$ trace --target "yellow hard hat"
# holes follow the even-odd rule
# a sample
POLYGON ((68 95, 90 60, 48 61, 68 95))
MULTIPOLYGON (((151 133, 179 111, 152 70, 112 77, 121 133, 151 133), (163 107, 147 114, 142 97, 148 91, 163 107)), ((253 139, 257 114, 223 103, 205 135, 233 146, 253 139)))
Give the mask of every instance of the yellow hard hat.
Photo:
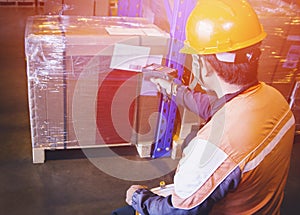
POLYGON ((188 18, 186 26, 186 38, 184 46, 180 51, 181 53, 192 54, 212 54, 237 50, 253 45, 263 40, 267 36, 261 25, 255 12, 248 2, 244 0, 199 0, 195 7, 188 18))

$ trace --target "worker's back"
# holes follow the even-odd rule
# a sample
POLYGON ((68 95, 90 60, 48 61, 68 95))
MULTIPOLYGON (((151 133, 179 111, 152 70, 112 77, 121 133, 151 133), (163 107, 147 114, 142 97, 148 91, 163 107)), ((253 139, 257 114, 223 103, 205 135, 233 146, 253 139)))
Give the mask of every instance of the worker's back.
MULTIPOLYGON (((235 98, 224 107, 225 115, 224 131, 220 147, 226 152, 234 163, 238 164, 242 172, 242 178, 236 190, 227 194, 228 195, 213 207, 213 214, 279 214, 282 201, 289 168, 290 158, 294 135, 294 118, 285 99, 274 89, 264 84, 260 84, 253 90, 242 94, 235 98)), ((217 114, 215 117, 220 117, 221 112, 217 114)))

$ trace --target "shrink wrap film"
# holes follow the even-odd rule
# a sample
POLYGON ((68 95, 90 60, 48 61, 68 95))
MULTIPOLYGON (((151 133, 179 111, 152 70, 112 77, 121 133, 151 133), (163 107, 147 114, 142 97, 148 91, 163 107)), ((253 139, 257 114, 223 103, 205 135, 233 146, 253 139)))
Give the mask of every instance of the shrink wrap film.
POLYGON ((25 48, 27 64, 28 91, 32 142, 32 148, 54 149, 90 147, 125 144, 130 144, 134 135, 138 135, 142 132, 149 132, 148 118, 154 113, 158 113, 159 99, 159 94, 142 95, 140 91, 142 67, 152 63, 162 63, 168 51, 169 35, 143 18, 115 17, 65 16, 32 16, 27 21, 25 37, 25 48), (143 124, 136 131, 134 127, 136 116, 142 110, 144 119, 139 121, 143 124))

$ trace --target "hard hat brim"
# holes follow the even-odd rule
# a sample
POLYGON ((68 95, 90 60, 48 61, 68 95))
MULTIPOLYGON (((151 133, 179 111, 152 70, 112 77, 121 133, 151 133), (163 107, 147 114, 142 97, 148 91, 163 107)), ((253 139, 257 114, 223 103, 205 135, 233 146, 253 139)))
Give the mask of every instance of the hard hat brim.
POLYGON ((263 31, 263 27, 262 26, 262 31, 257 37, 253 38, 250 39, 242 43, 236 44, 232 46, 225 46, 221 48, 219 47, 210 47, 204 48, 201 50, 197 50, 190 45, 188 41, 185 41, 184 44, 183 48, 182 48, 178 51, 183 54, 198 54, 203 55, 220 53, 225 52, 235 51, 241 49, 242 49, 260 42, 267 36, 266 32, 263 31))
POLYGON ((183 47, 184 48, 181 48, 179 52, 183 54, 198 54, 199 52, 194 49, 189 45, 185 43, 183 47))

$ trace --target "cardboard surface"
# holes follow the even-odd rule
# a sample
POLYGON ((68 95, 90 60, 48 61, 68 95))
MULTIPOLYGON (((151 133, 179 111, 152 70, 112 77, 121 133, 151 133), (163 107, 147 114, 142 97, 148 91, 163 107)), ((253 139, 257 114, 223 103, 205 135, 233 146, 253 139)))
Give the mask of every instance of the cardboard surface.
POLYGON ((44 14, 55 15, 60 14, 64 15, 85 16, 109 16, 110 14, 110 1, 108 0, 63 0, 45 0, 44 3, 44 14))
POLYGON ((166 33, 144 19, 138 18, 117 18, 64 16, 60 17, 52 16, 35 16, 28 20, 25 38, 28 68, 27 72, 29 83, 31 122, 33 141, 33 147, 55 148, 60 147, 86 147, 98 145, 130 143, 134 136, 142 132, 148 132, 148 116, 158 111, 159 97, 143 97, 139 95, 140 79, 140 73, 133 69, 131 65, 142 67, 135 57, 145 58, 147 63, 151 62, 151 59, 160 60, 167 54, 169 37, 166 33), (131 71, 119 70, 112 67, 111 60, 120 54, 115 50, 116 44, 124 44, 124 46, 132 54, 125 57, 131 71), (108 26, 131 28, 140 30, 147 29, 140 35, 112 35, 104 28, 108 26), (134 50, 138 47, 149 49, 146 55, 139 56, 134 50), (140 124, 134 123, 138 118, 140 124), (153 32, 160 33, 153 36, 153 32), (151 35, 147 35, 150 31, 151 35))

